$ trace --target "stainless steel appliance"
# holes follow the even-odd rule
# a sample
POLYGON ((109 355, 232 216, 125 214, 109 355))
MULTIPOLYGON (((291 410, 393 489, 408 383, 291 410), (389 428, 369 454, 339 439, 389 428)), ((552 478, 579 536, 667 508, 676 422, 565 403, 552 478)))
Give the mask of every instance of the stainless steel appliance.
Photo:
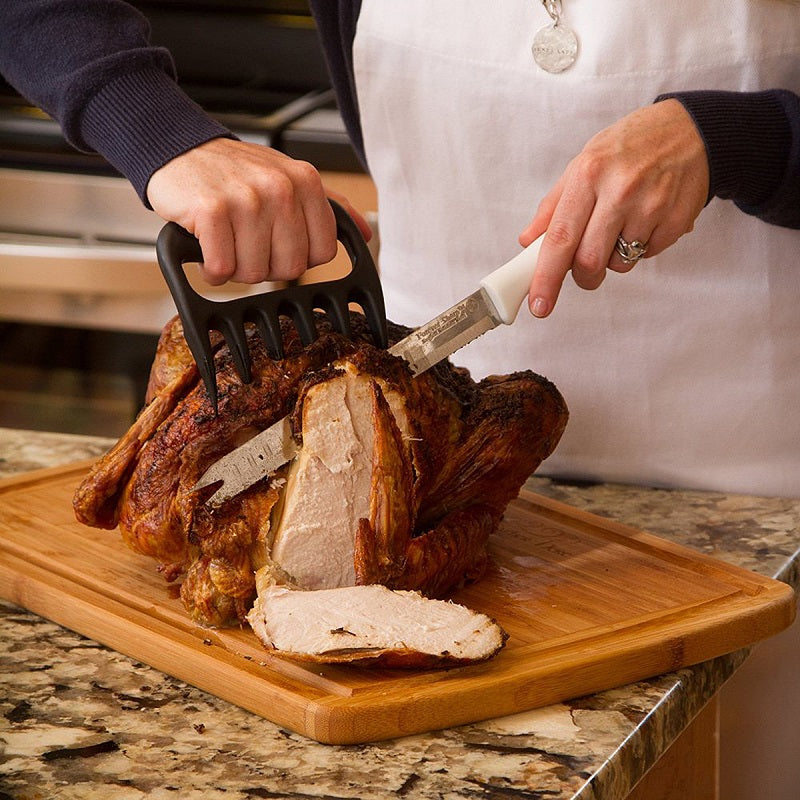
MULTIPOLYGON (((56 123, 0 82, 0 425, 12 424, 91 433, 118 433, 140 407, 147 368, 161 327, 175 310, 155 261, 154 242, 163 221, 143 207, 132 188, 101 157, 77 152, 64 139, 56 123), (78 396, 100 376, 125 377, 131 389, 118 421, 100 425, 91 396, 78 396), (59 402, 51 379, 59 369, 76 373, 74 394, 59 402), (40 425, 36 413, 24 413, 47 400, 57 403, 40 425), (64 351, 67 340, 76 342, 72 362, 64 351)), ((180 82, 188 94, 244 140, 259 142, 314 163, 321 171, 361 172, 334 103, 316 33, 306 2, 261 0, 133 2, 152 22, 152 42, 168 47, 175 60, 180 82)))

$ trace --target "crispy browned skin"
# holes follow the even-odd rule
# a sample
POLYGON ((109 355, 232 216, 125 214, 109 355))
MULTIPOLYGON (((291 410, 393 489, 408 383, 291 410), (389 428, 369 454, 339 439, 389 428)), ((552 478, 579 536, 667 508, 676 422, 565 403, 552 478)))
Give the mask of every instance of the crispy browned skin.
MULTIPOLYGON (((193 357, 187 345, 183 335, 183 329, 180 319, 175 317, 163 330, 160 336, 153 364, 151 368, 145 399, 145 405, 149 405, 153 399, 164 391, 167 386, 180 376, 190 376, 196 381, 197 372, 193 357)), ((220 342, 220 335, 215 331, 211 331, 211 341, 218 346, 220 342)))
MULTIPOLYGON (((279 495, 263 481, 213 511, 201 503, 211 490, 199 494, 188 490, 214 461, 290 412, 299 436, 302 400, 309 387, 338 373, 332 364, 345 358, 373 379, 372 413, 375 432, 370 517, 360 522, 356 537, 356 571, 358 583, 380 582, 392 588, 413 588, 435 596, 479 575, 486 562, 486 542, 524 481, 555 446, 568 419, 564 401, 553 385, 530 371, 474 382, 467 373, 445 362, 414 379, 404 361, 370 345, 364 318, 353 315, 355 342, 329 331, 323 318, 320 337, 309 346, 302 346, 292 325, 284 325, 285 359, 272 361, 257 334, 249 336, 253 383, 242 386, 225 345, 215 352, 220 411, 214 415, 176 320, 165 328, 151 375, 149 404, 116 447, 100 461, 75 493, 75 510, 80 521, 99 527, 119 527, 126 542, 135 550, 156 558, 168 580, 182 578, 181 597, 193 617, 207 625, 222 625, 240 621, 254 600, 255 544, 267 538, 270 512, 279 495), (381 387, 401 393, 410 409, 411 439, 407 446, 390 411, 381 387)), ((390 324, 390 339, 397 342, 408 330, 390 324)))
POLYGON ((411 460, 388 404, 378 385, 372 382, 374 437, 373 467, 370 494, 370 519, 360 519, 355 541, 355 565, 358 584, 382 584, 389 586, 403 574, 407 549, 412 537, 415 512, 413 504, 414 478, 411 460))
POLYGON ((389 409, 375 383, 373 408, 375 441, 369 521, 361 519, 356 537, 356 571, 358 583, 382 583, 390 588, 418 590, 430 596, 440 596, 459 583, 479 578, 487 562, 486 544, 491 533, 496 529, 509 502, 517 495, 522 484, 554 449, 568 420, 564 401, 551 382, 531 372, 492 377, 475 384, 465 372, 445 364, 414 380, 398 360, 387 363, 387 353, 371 349, 352 356, 370 374, 380 375, 407 397, 414 427, 411 462, 389 409))

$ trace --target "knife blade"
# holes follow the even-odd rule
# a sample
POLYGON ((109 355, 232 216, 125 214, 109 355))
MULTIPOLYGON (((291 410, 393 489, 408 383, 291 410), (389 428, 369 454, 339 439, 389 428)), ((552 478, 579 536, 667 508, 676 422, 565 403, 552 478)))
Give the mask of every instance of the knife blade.
MULTIPOLYGON (((538 257, 542 236, 506 263, 482 279, 477 290, 428 322, 391 347, 389 352, 407 360, 415 377, 478 337, 501 324, 512 325, 528 292, 538 257)), ((297 448, 287 416, 213 463, 190 491, 195 491, 221 481, 222 485, 204 502, 216 507, 275 471, 296 456, 297 448)))
POLYGON ((205 500, 206 504, 216 507, 245 490, 262 478, 268 476, 295 456, 298 448, 292 434, 289 418, 284 417, 240 446, 218 460, 206 471, 190 491, 194 492, 219 482, 223 484, 205 500))
POLYGON ((501 324, 512 324, 527 293, 537 261, 541 242, 541 237, 509 261, 482 279, 479 285, 479 289, 430 321, 417 328, 408 336, 390 348, 389 353, 403 357, 408 361, 415 376, 423 372, 483 334, 501 324))

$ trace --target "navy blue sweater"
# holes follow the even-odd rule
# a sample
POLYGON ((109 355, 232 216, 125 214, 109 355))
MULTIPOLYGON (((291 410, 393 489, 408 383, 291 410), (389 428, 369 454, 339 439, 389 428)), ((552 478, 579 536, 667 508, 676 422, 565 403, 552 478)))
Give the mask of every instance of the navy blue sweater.
MULTIPOLYGON (((121 0, 1 0, 0 5, 0 72, 19 92, 58 121, 69 141, 80 150, 100 153, 129 179, 146 204, 146 186, 153 172, 179 154, 210 139, 231 134, 178 89, 170 53, 149 44, 149 24, 141 14, 121 0)), ((730 199, 746 212, 774 224, 800 228, 800 97, 787 86, 748 94, 709 90, 668 94, 683 103, 695 121, 708 149, 711 181, 709 196, 730 199)), ((352 44, 361 0, 310 0, 341 112, 356 150, 364 160, 353 75, 352 44)))

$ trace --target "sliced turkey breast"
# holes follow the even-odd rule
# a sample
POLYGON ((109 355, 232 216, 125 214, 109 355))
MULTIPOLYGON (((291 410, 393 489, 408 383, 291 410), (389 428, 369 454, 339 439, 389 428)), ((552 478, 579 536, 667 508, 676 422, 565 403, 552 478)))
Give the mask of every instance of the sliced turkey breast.
POLYGON ((365 585, 308 591, 273 585, 263 587, 247 619, 260 641, 277 654, 299 660, 327 663, 348 663, 417 668, 469 664, 485 660, 493 656, 504 646, 507 636, 498 624, 485 615, 449 601, 427 599, 416 591, 391 590, 381 585, 365 585))

